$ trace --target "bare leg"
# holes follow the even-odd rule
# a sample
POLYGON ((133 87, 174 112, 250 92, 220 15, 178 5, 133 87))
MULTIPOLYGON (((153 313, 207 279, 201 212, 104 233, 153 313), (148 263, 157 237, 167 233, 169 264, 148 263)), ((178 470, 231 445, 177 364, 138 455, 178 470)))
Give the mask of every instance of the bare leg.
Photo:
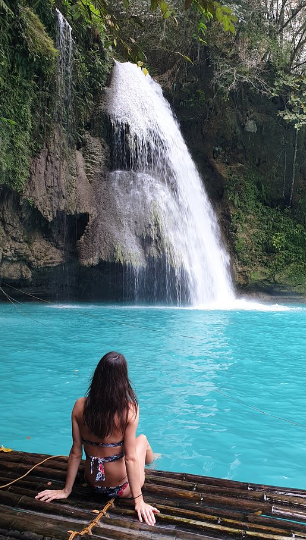
MULTIPOLYGON (((142 488, 144 484, 145 480, 145 465, 151 463, 154 459, 154 455, 150 445, 145 435, 139 435, 136 439, 136 451, 138 459, 139 466, 140 482, 140 487, 142 488)), ((120 495, 124 498, 125 497, 130 498, 131 495, 130 486, 126 486, 128 487, 124 490, 124 494, 120 495)))
POLYGON ((140 479, 141 487, 144 483, 145 475, 144 469, 146 464, 152 463, 154 459, 154 455, 146 436, 144 435, 139 435, 136 439, 136 450, 138 458, 139 464, 140 479))

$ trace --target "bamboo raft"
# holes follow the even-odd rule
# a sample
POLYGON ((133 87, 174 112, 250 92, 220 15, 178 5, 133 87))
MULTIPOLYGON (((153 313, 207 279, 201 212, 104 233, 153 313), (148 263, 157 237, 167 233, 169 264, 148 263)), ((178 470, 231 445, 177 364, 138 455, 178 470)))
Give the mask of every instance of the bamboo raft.
POLYGON ((160 510, 155 528, 139 523, 130 500, 118 499, 106 507, 108 499, 93 494, 83 479, 82 464, 72 493, 68 499, 46 504, 35 499, 36 492, 46 489, 61 489, 66 475, 67 458, 19 452, 0 453, 0 487, 23 475, 45 458, 50 458, 46 462, 38 466, 27 476, 0 490, 0 540, 62 540, 86 538, 90 533, 92 540, 181 540, 236 539, 245 538, 267 540, 306 539, 306 490, 282 488, 187 474, 166 472, 148 469, 143 490, 146 501, 160 510))

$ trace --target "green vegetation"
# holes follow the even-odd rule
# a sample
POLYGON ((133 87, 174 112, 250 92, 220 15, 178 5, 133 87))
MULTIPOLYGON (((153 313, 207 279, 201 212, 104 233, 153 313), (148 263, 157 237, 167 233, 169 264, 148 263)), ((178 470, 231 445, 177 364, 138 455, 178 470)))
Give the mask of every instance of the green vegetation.
POLYGON ((243 177, 229 172, 226 189, 231 211, 232 218, 230 232, 235 251, 237 270, 245 275, 245 285, 252 287, 260 283, 272 283, 280 288, 289 287, 297 292, 306 293, 306 228, 293 217, 289 208, 282 209, 279 207, 273 208, 267 204, 267 199, 261 178, 250 171, 243 177))
MULTIPOLYGON (((55 7, 59 8, 73 28, 74 46, 73 81, 70 111, 63 116, 63 129, 69 129, 68 137, 70 145, 81 144, 84 126, 88 124, 94 107, 110 69, 114 51, 134 61, 144 60, 146 55, 135 39, 125 32, 125 23, 127 19, 139 28, 144 24, 140 17, 129 12, 132 3, 127 0, 123 2, 121 11, 115 10, 108 0, 45 0, 13 0, 9 3, 1 0, 0 5, 1 30, 0 41, 0 136, 1 140, 0 161, 0 184, 6 184, 18 191, 22 191, 28 177, 31 159, 40 149, 52 131, 55 119, 57 66, 58 52, 55 47, 56 36, 55 25, 55 7), (73 120, 67 118, 74 110, 73 120)), ((235 19, 230 9, 216 1, 206 0, 179 2, 181 11, 189 10, 190 6, 200 14, 197 20, 199 39, 203 41, 205 22, 213 18, 220 23, 225 31, 234 31, 233 23, 235 19)), ((160 0, 147 1, 148 8, 154 11, 159 10, 164 20, 171 18, 173 25, 177 26, 176 10, 168 3, 160 0)), ((161 25, 160 15, 156 14, 157 24, 161 25)))
POLYGON ((12 0, 9 5, 4 1, 0 2, 0 141, 0 184, 6 184, 16 191, 21 192, 29 176, 31 160, 39 151, 52 132, 54 125, 54 118, 57 75, 58 52, 55 45, 56 41, 55 10, 57 4, 74 25, 74 46, 73 81, 71 97, 71 108, 74 114, 69 142, 73 145, 80 143, 85 124, 89 122, 95 101, 99 96, 111 65, 111 48, 107 28, 95 11, 88 14, 87 7, 93 6, 91 2, 82 1, 76 2, 48 0, 44 2, 31 0, 12 0))
POLYGON ((249 170, 244 174, 229 174, 226 189, 230 205, 231 223, 230 235, 234 251, 237 275, 242 283, 248 287, 273 284, 280 289, 284 288, 306 293, 306 246, 304 168, 306 109, 306 1, 283 0, 267 2, 263 0, 255 0, 251 3, 240 0, 227 1, 237 18, 235 35, 220 31, 215 22, 209 25, 206 32, 207 52, 212 72, 211 85, 215 92, 214 99, 227 103, 227 110, 233 108, 244 125, 249 112, 254 113, 255 125, 257 120, 271 115, 270 127, 264 119, 261 125, 262 142, 269 139, 268 133, 263 133, 264 129, 271 130, 271 135, 278 133, 279 138, 269 147, 274 153, 261 152, 259 138, 252 135, 255 144, 252 169, 249 162, 243 160, 243 149, 239 158, 244 167, 230 170, 249 170), (262 103, 266 102, 266 109, 255 110, 259 100, 256 94, 262 96, 262 103), (266 164, 261 167, 259 163, 266 160, 266 164), (243 116, 243 103, 247 113, 243 116), (272 99, 276 106, 273 113, 272 99), (279 137, 283 128, 283 140, 279 137), (256 166, 256 152, 259 153, 256 166))
MULTIPOLYGON (((183 5, 185 10, 187 10, 191 7, 193 7, 200 13, 200 20, 198 24, 199 41, 203 41, 200 35, 204 35, 207 27, 205 23, 213 19, 215 19, 222 27, 225 32, 230 31, 233 35, 235 32, 234 22, 236 22, 236 18, 231 8, 226 5, 222 5, 220 2, 213 0, 185 0, 183 5)), ((159 8, 162 14, 163 19, 167 19, 170 17, 176 18, 176 13, 170 3, 163 0, 151 0, 151 10, 154 11, 159 8)), ((129 4, 129 0, 125 0, 126 8, 129 4)))
POLYGON ((12 9, 7 9, 3 3, 0 6, 1 25, 0 40, 0 134, 1 142, 0 165, 0 183, 6 183, 17 190, 21 190, 28 176, 31 157, 42 142, 44 134, 42 112, 47 122, 48 116, 47 106, 48 86, 52 86, 56 61, 57 52, 52 41, 38 17, 28 6, 18 5, 12 1, 12 9))
MULTIPOLYGON (((245 276, 245 284, 252 286, 265 282, 290 287, 306 293, 306 232, 305 228, 306 192, 303 182, 304 127, 306 123, 306 24, 306 0, 256 0, 249 2, 241 0, 121 0, 0 0, 0 182, 21 194, 28 179, 31 162, 58 127, 67 153, 67 144, 74 148, 83 146, 84 131, 95 129, 93 114, 101 99, 101 91, 106 82, 114 58, 136 62, 153 75, 162 75, 162 84, 191 124, 194 120, 199 132, 192 135, 199 141, 197 150, 201 160, 212 156, 201 153, 202 134, 219 106, 230 111, 220 128, 210 131, 216 136, 215 147, 221 151, 220 165, 233 164, 228 170, 235 170, 235 152, 230 138, 235 136, 242 149, 239 158, 247 174, 229 174, 226 187, 232 221, 230 232, 238 273, 245 276), (287 126, 277 158, 255 174, 244 160, 243 135, 253 137, 245 129, 246 118, 253 120, 251 98, 256 94, 276 103, 274 112, 277 123, 287 126), (72 83, 69 112, 57 115, 58 73, 59 56, 56 47, 55 8, 60 10, 72 27, 74 43, 72 83), (250 108, 251 116, 242 108, 250 108)), ((116 246, 115 260, 122 261, 122 249, 116 246)))
POLYGON ((210 26, 208 38, 209 42, 210 55, 214 68, 214 84, 225 92, 238 89, 241 84, 246 84, 257 91, 269 96, 276 91, 282 92, 282 87, 297 83, 300 76, 303 80, 303 73, 305 64, 306 14, 306 2, 302 0, 298 2, 291 0, 272 0, 268 3, 264 0, 255 0, 250 3, 242 0, 228 0, 227 4, 231 7, 238 20, 235 35, 221 33, 215 25, 210 26))

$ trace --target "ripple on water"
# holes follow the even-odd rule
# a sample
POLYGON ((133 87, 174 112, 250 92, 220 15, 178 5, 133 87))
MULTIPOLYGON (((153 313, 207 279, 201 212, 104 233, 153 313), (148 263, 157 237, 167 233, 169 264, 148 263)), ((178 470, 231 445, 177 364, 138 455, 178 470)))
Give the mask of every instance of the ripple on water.
POLYGON ((60 305, 22 304, 18 312, 10 305, 0 305, 1 328, 0 341, 1 354, 0 373, 2 384, 2 437, 0 444, 27 451, 60 454, 68 454, 71 445, 70 414, 75 399, 84 394, 94 367, 102 355, 109 350, 120 350, 128 358, 130 375, 139 397, 141 416, 139 430, 147 433, 155 451, 163 454, 158 461, 158 468, 261 483, 304 488, 306 481, 304 466, 306 445, 305 438, 305 343, 306 309, 302 306, 253 305, 244 309, 241 302, 230 309, 216 310, 114 306, 87 304, 60 305))

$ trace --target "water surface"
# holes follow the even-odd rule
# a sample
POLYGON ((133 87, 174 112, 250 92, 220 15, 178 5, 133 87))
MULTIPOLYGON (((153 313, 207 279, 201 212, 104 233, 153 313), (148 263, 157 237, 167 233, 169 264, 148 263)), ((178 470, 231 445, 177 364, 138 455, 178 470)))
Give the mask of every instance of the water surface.
POLYGON ((68 454, 71 443, 70 414, 75 400, 85 392, 94 367, 105 352, 116 350, 125 354, 129 364, 130 375, 139 398, 141 414, 139 431, 147 434, 154 450, 162 455, 157 464, 158 469, 187 472, 244 481, 302 488, 306 487, 305 456, 306 445, 305 390, 306 371, 305 366, 306 349, 305 342, 306 310, 304 306, 271 306, 237 302, 231 310, 135 307, 94 304, 0 304, 0 339, 1 361, 0 365, 2 413, 0 443, 17 450, 55 454, 68 454))

